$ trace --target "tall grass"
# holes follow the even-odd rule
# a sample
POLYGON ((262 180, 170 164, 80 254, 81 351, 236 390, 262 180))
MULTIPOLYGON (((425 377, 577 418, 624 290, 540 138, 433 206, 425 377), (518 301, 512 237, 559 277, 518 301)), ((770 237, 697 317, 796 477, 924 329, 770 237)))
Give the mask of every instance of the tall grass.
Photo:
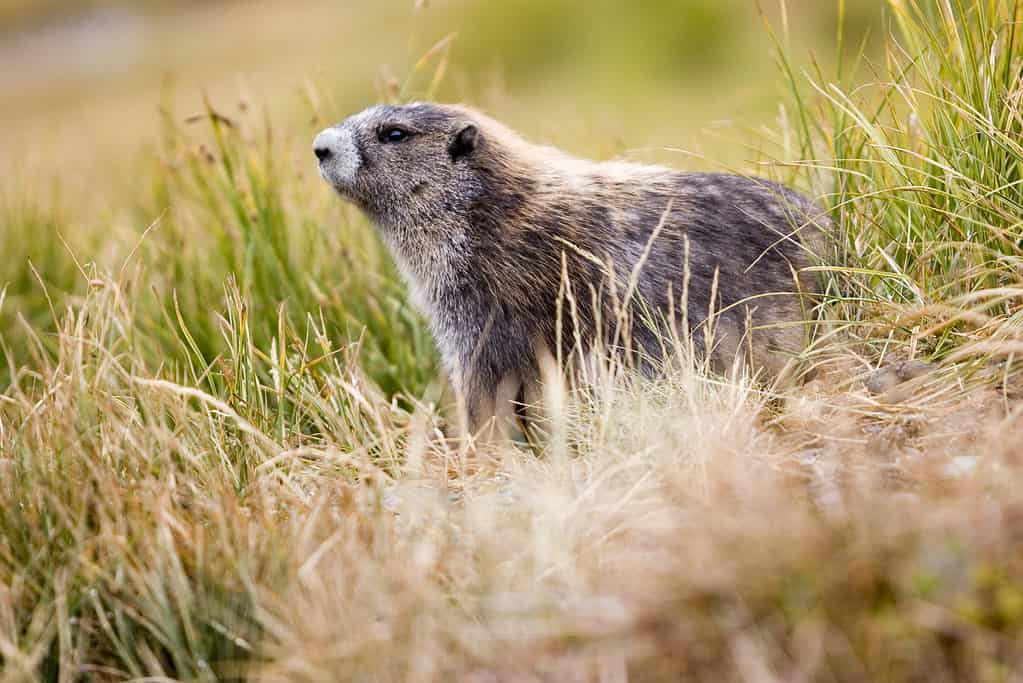
POLYGON ((1016 3, 944 0, 935 7, 894 2, 885 60, 867 81, 799 75, 783 48, 779 55, 792 92, 779 135, 790 163, 775 169, 828 203, 836 220, 835 254, 825 261, 827 330, 810 357, 821 360, 817 379, 771 402, 748 381, 710 377, 687 365, 654 382, 610 378, 584 393, 548 388, 552 438, 539 455, 510 447, 472 454, 442 434, 442 385, 424 324, 410 310, 386 255, 370 229, 281 153, 312 131, 280 132, 250 109, 209 107, 190 124, 168 113, 165 139, 142 173, 129 208, 141 229, 129 239, 115 230, 94 260, 79 252, 99 248, 83 235, 58 250, 29 239, 66 221, 29 201, 4 205, 4 242, 28 250, 40 278, 5 269, 0 309, 10 380, 0 399, 0 659, 5 680, 219 679, 464 681, 859 680, 1012 680, 1023 667, 1020 385, 1013 357, 1019 347, 1021 54, 1016 3), (870 396, 836 355, 867 367, 923 355, 945 366, 900 399, 870 396))
POLYGON ((975 348, 979 354, 1015 354, 1019 344, 1002 343, 1018 336, 1023 224, 1023 117, 1023 56, 1020 3, 1010 0, 986 2, 893 0, 890 4, 891 29, 899 38, 888 41, 881 64, 861 59, 873 78, 864 83, 847 82, 854 76, 839 73, 836 81, 819 72, 809 74, 809 88, 782 48, 777 53, 792 96, 785 158, 805 160, 790 172, 833 206, 839 225, 830 283, 835 307, 828 317, 857 323, 846 330, 877 356, 898 346, 900 353, 938 358, 967 356, 963 343, 984 341, 975 348))
MULTIPOLYGON (((209 314, 209 292, 221 290, 227 274, 232 274, 246 305, 248 331, 256 345, 263 348, 285 323, 305 332, 320 324, 329 338, 361 343, 362 363, 387 393, 420 393, 436 370, 430 362, 433 347, 424 324, 411 313, 387 255, 370 228, 354 211, 339 217, 340 206, 316 191, 315 179, 296 169, 284 169, 275 154, 280 143, 270 123, 243 109, 232 119, 208 106, 203 116, 191 120, 209 127, 208 142, 201 142, 167 115, 165 143, 158 161, 162 169, 153 175, 152 197, 141 216, 159 221, 156 234, 147 244, 154 262, 171 264, 173 270, 166 273, 167 287, 175 288, 175 310, 164 312, 189 323, 186 352, 203 368, 224 348, 217 322, 209 314)), ((164 341, 171 343, 178 334, 170 333, 164 341)), ((286 142, 295 147, 294 135, 286 142)))

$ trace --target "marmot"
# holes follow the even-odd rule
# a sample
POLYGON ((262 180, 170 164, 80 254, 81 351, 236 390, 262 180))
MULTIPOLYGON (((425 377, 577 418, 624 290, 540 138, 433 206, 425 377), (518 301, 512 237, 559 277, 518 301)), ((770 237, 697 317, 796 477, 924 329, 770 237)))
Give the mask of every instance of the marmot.
POLYGON ((597 162, 576 158, 554 148, 531 144, 504 125, 468 107, 427 103, 373 106, 319 133, 313 141, 321 175, 341 196, 359 206, 379 228, 411 290, 413 301, 427 316, 446 366, 465 403, 467 428, 476 433, 515 396, 534 395, 540 357, 624 349, 648 373, 665 357, 665 333, 686 326, 704 353, 708 316, 716 318, 710 357, 720 368, 739 357, 774 376, 804 347, 808 312, 803 296, 816 290, 805 269, 826 217, 812 202, 790 189, 762 179, 725 174, 677 172, 668 168, 620 161, 597 162))

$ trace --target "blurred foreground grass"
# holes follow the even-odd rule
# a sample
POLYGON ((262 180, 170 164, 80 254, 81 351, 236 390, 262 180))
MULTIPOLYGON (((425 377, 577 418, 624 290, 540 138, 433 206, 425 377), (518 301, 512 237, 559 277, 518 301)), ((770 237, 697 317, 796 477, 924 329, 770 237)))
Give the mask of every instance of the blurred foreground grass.
POLYGON ((0 198, 0 339, 6 362, 0 405, 0 649, 4 679, 534 680, 1013 680, 1023 664, 1020 351, 1023 174, 1020 6, 1003 0, 893 1, 871 47, 858 44, 875 4, 803 4, 771 9, 767 28, 744 3, 662 3, 621 14, 614 3, 436 3, 415 14, 406 6, 302 5, 303 21, 284 23, 291 10, 241 3, 146 9, 193 25, 176 87, 160 83, 160 56, 101 85, 86 76, 66 94, 25 85, 23 98, 6 97, 5 181, 0 198), (409 307, 389 259, 370 226, 323 187, 309 158, 311 132, 373 98, 428 94, 436 82, 439 96, 477 101, 537 138, 602 158, 649 146, 687 146, 707 158, 633 151, 687 167, 733 165, 793 183, 831 209, 839 229, 821 274, 828 286, 822 334, 806 355, 818 379, 780 395, 767 395, 746 379, 712 377, 686 362, 657 383, 610 375, 589 391, 551 389, 549 441, 538 454, 515 449, 473 454, 439 434, 447 399, 425 324, 409 307), (884 396, 866 393, 862 380, 874 367, 922 358, 937 370, 884 396), (724 111, 748 123, 714 137, 709 122, 724 111), (225 85, 237 68, 252 68, 252 86, 225 85), (459 37, 415 67, 429 47, 455 29, 459 37), (181 91, 200 80, 208 85, 206 101, 181 91), (229 26, 220 50, 201 36, 229 26), (382 54, 403 55, 376 79, 382 54), (820 61, 806 59, 812 35, 820 61))

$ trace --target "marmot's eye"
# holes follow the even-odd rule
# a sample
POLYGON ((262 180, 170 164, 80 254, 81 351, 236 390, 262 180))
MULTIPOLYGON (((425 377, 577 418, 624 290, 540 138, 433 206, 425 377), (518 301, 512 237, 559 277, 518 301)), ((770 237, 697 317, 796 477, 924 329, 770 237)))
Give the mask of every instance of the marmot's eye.
POLYGON ((409 133, 405 130, 399 127, 388 127, 381 129, 379 136, 379 141, 386 143, 392 143, 401 142, 405 140, 409 137, 409 133))

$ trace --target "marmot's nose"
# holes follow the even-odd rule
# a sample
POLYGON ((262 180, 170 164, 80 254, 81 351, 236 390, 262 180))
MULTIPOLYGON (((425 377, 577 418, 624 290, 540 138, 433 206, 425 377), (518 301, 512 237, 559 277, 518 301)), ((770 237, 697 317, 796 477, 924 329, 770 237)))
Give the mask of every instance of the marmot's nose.
POLYGON ((320 162, 333 157, 333 151, 337 143, 337 132, 332 128, 327 128, 319 133, 315 138, 313 142, 314 153, 320 162))

